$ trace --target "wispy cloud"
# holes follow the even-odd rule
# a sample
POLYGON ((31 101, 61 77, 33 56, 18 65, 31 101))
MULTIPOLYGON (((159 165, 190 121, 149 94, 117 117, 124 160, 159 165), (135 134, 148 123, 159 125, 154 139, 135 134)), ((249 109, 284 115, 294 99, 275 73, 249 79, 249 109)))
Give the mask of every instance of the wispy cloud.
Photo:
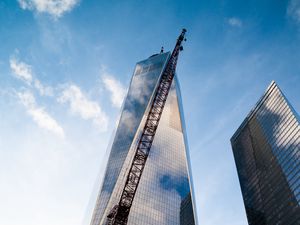
POLYGON ((111 95, 111 97, 110 97, 112 105, 119 108, 120 107, 121 107, 123 100, 126 94, 126 90, 120 81, 119 81, 112 75, 104 71, 103 71, 101 77, 105 87, 105 89, 109 91, 111 95))
POLYGON ((131 112, 127 110, 125 110, 122 112, 121 121, 122 119, 121 124, 125 126, 126 130, 129 130, 131 133, 137 124, 138 122, 138 121, 136 116, 131 112))
POLYGON ((53 96, 53 88, 48 86, 43 85, 38 79, 35 79, 34 82, 34 87, 39 91, 40 95, 45 96, 53 96))
POLYGON ((288 3, 287 14, 290 16, 294 19, 299 23, 300 23, 300 0, 290 0, 289 5, 288 3))
POLYGON ((73 9, 79 1, 80 0, 18 0, 20 7, 25 10, 30 10, 35 11, 39 13, 46 13, 51 15, 57 18, 61 17, 63 14, 73 9))
MULTIPOLYGON (((100 131, 106 131, 108 126, 108 119, 107 115, 103 112, 100 106, 97 102, 89 100, 87 96, 81 91, 80 87, 73 85, 67 85, 62 89, 58 87, 57 92, 54 96, 54 88, 50 86, 46 86, 38 79, 34 75, 32 66, 26 63, 19 60, 15 56, 10 58, 10 66, 13 73, 16 78, 23 81, 26 85, 32 91, 36 89, 41 96, 57 97, 56 98, 59 103, 69 103, 71 112, 78 115, 82 118, 86 120, 92 120, 93 122, 100 131)), ((122 102, 124 89, 120 82, 119 82, 113 77, 106 73, 104 78, 103 76, 103 81, 106 87, 111 93, 111 99, 114 106, 120 106, 122 102)), ((47 114, 43 108, 36 107, 34 95, 30 91, 23 95, 19 95, 19 97, 22 97, 22 102, 27 108, 30 115, 34 116, 36 122, 43 126, 40 122, 39 118, 44 117, 47 121, 51 121, 51 117, 47 116, 47 114)))
POLYGON ((27 112, 32 118, 36 123, 38 126, 51 132, 61 137, 62 138, 64 138, 64 132, 63 128, 59 125, 57 121, 46 112, 44 108, 40 107, 36 104, 36 101, 34 96, 30 91, 27 91, 23 92, 18 92, 17 95, 22 104, 25 106, 27 112))
POLYGON ((33 78, 32 77, 32 71, 31 66, 23 62, 19 62, 16 58, 12 57, 10 60, 10 67, 14 74, 17 78, 22 80, 29 84, 31 84, 33 78))
POLYGON ((58 98, 58 102, 63 103, 69 103, 71 112, 78 115, 82 118, 86 120, 92 120, 95 125, 102 131, 106 131, 107 129, 108 123, 108 119, 107 115, 103 112, 100 106, 97 102, 90 100, 86 97, 79 87, 75 85, 69 85, 63 90, 62 95, 58 98))
POLYGON ((228 23, 230 26, 237 27, 242 27, 243 23, 242 22, 239 18, 233 17, 232 17, 228 19, 228 23))
POLYGON ((144 104, 150 95, 153 90, 152 91, 151 86, 153 89, 155 80, 147 79, 149 78, 142 76, 144 77, 138 76, 134 76, 131 83, 131 90, 130 94, 133 99, 138 101, 142 104, 144 104))
POLYGON ((38 79, 34 77, 32 69, 32 67, 28 64, 19 60, 15 57, 11 57, 10 62, 10 67, 15 77, 25 82, 27 85, 32 86, 37 89, 42 96, 51 96, 53 95, 53 91, 52 87, 46 86, 41 83, 38 79))

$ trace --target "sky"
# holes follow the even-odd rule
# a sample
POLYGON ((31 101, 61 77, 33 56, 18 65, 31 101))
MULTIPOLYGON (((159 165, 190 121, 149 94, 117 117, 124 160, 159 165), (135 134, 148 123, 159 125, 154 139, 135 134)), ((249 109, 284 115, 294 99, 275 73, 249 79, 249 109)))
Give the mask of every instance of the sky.
POLYGON ((230 138, 270 83, 274 79, 296 110, 300 113, 300 0, 209 0, 188 1, 166 0, 141 1, 57 0, 0 0, 0 7, 0 208, 0 224, 11 225, 89 225, 101 178, 104 172, 108 146, 120 112, 120 108, 136 63, 160 51, 161 46, 171 51, 182 28, 187 28, 187 40, 177 66, 182 95, 195 191, 199 225, 246 225, 247 221, 230 143, 230 138))

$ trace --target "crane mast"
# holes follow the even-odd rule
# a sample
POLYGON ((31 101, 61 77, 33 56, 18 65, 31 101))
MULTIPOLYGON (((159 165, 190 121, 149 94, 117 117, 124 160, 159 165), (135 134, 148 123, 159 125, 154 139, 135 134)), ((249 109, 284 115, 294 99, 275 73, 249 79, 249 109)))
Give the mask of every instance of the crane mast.
POLYGON ((177 40, 176 44, 172 53, 162 74, 153 99, 142 133, 139 140, 135 154, 132 161, 120 199, 118 204, 113 207, 107 217, 107 225, 126 225, 130 211, 138 186, 150 151, 161 116, 168 96, 173 79, 175 74, 176 68, 179 52, 183 50, 182 42, 186 40, 185 37, 186 29, 183 29, 180 35, 177 40))

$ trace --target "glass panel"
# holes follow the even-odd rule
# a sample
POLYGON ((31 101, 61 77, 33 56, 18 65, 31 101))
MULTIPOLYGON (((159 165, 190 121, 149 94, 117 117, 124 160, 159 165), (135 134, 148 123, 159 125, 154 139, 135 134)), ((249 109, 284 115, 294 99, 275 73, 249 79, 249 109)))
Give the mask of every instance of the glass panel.
MULTIPOLYGON (((155 137, 129 216, 128 224, 145 225, 157 224, 164 225, 195 225, 193 195, 190 186, 189 169, 189 165, 187 161, 187 153, 184 126, 182 120, 182 111, 179 88, 177 79, 175 78, 170 91, 155 137)), ((91 225, 96 225, 105 224, 106 217, 110 211, 118 202, 125 180, 128 169, 132 158, 134 154, 139 135, 142 131, 143 126, 147 112, 147 107, 156 85, 166 62, 169 57, 169 53, 154 56, 137 64, 124 105, 110 154, 103 184, 96 205, 91 225)))
POLYGON ((293 109, 275 83, 272 83, 264 95, 231 139, 232 146, 243 196, 249 224, 258 225, 293 225, 300 223, 300 203, 299 198, 300 184, 300 128, 298 119, 293 109))

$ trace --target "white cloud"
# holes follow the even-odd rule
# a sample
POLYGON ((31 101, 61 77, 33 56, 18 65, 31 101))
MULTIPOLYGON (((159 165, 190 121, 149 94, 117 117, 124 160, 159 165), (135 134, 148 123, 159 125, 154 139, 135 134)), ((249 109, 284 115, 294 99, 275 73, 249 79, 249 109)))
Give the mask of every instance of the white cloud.
POLYGON ((121 116, 122 124, 126 126, 126 129, 130 131, 131 132, 132 132, 137 123, 138 122, 136 117, 135 117, 133 113, 127 110, 124 110, 122 113, 122 118, 121 116))
POLYGON ((77 0, 18 0, 20 7, 25 10, 32 10, 36 11, 40 13, 47 13, 55 17, 56 18, 61 17, 64 13, 69 11, 72 10, 79 1, 77 0))
POLYGON ((287 14, 297 21, 299 24, 300 22, 300 0, 291 0, 288 5, 287 12, 287 14))
POLYGON ((38 79, 34 78, 32 67, 24 62, 18 60, 17 58, 13 57, 10 60, 10 67, 15 76, 16 77, 21 80, 25 82, 27 85, 32 86, 32 85, 39 91, 40 95, 45 96, 53 96, 53 90, 51 87, 45 86, 41 83, 38 79))
POLYGON ((108 119, 107 115, 103 112, 101 108, 97 102, 89 100, 83 93, 78 86, 74 85, 69 85, 69 86, 65 88, 62 94, 58 99, 58 102, 63 103, 69 103, 70 105, 71 111, 75 114, 79 115, 84 119, 86 120, 91 119, 98 128, 102 131, 106 131, 107 129, 108 123, 108 119))
POLYGON ((26 82, 27 84, 31 84, 33 78, 32 77, 32 73, 31 66, 23 62, 20 62, 15 58, 14 57, 10 59, 10 67, 13 72, 17 78, 22 80, 26 82))
MULTIPOLYGON (((97 192, 100 186, 97 175, 101 168, 107 164, 103 160, 105 151, 100 150, 106 148, 109 136, 108 134, 99 135, 99 133, 91 131, 87 128, 82 128, 77 132, 71 132, 66 139, 59 139, 56 135, 46 134, 37 127, 28 127, 24 131, 24 120, 20 121, 19 109, 15 108, 15 104, 6 105, 6 107, 1 109, 0 114, 0 163, 1 167, 0 176, 0 180, 5 181, 1 183, 0 192, 0 209, 1 213, 0 224, 7 225, 15 225, 19 224, 26 225, 81 225, 88 224, 92 210, 86 206, 94 207, 95 200, 97 196, 97 192), (84 216, 89 219, 85 221, 81 221, 84 216), (15 211, 19 211, 18 216, 15 216, 15 211), (81 137, 84 132, 84 138, 81 137), (84 145, 84 151, 81 150, 84 145), (94 188, 94 183, 97 183, 94 188)), ((76 129, 78 124, 70 123, 72 124, 64 124, 71 129, 76 129)), ((0 97, 0 105, 8 100, 6 95, 4 99, 0 97)), ((11 100, 16 100, 14 95, 11 100)), ((30 120, 29 115, 24 115, 30 120)))
POLYGON ((37 106, 36 103, 35 98, 31 92, 27 91, 23 92, 21 92, 17 93, 18 96, 21 102, 26 108, 27 112, 37 124, 38 126, 51 132, 61 137, 62 139, 64 136, 64 131, 62 127, 58 124, 56 120, 49 115, 45 110, 46 109, 37 106))
POLYGON ((136 100, 143 104, 146 102, 148 95, 149 97, 152 91, 154 91, 149 87, 153 87, 155 85, 152 83, 156 81, 145 78, 147 77, 135 76, 134 76, 131 83, 130 95, 136 100))
POLYGON ((243 25, 241 20, 239 18, 233 17, 228 19, 228 24, 234 27, 241 27, 243 25))
POLYGON ((104 84, 106 89, 110 92, 111 96, 111 101, 114 107, 121 107, 123 100, 126 94, 126 90, 120 82, 111 75, 105 72, 104 72, 102 76, 102 80, 104 84))
POLYGON ((34 87, 39 91, 40 95, 45 96, 53 96, 53 88, 48 86, 44 86, 38 79, 35 79, 34 82, 34 87))

